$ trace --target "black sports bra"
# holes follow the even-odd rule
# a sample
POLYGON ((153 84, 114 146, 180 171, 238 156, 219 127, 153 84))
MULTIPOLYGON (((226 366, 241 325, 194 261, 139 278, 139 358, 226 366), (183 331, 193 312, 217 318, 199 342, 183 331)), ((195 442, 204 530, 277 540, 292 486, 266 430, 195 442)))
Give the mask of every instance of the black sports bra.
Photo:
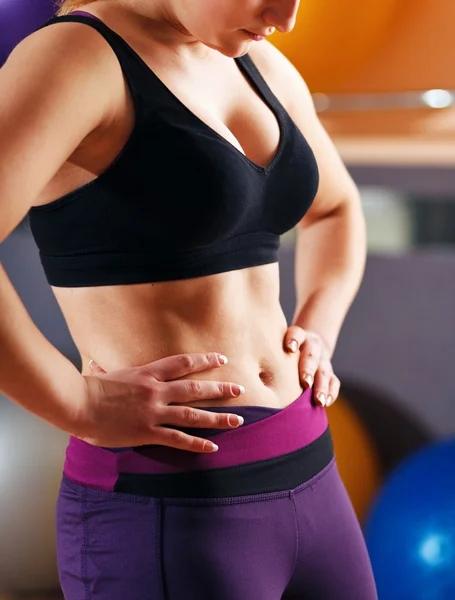
POLYGON ((76 21, 93 27, 105 38, 117 56, 133 98, 136 121, 131 135, 121 152, 110 166, 94 180, 74 191, 45 205, 31 208, 29 214, 31 228, 48 282, 53 286, 72 287, 141 283, 187 279, 276 262, 280 236, 295 226, 308 210, 317 192, 319 177, 315 157, 304 137, 266 83, 248 55, 234 59, 240 70, 277 118, 281 134, 278 151, 266 168, 256 164, 194 114, 168 89, 124 39, 96 18, 78 15, 52 18, 43 27, 57 22, 76 21))

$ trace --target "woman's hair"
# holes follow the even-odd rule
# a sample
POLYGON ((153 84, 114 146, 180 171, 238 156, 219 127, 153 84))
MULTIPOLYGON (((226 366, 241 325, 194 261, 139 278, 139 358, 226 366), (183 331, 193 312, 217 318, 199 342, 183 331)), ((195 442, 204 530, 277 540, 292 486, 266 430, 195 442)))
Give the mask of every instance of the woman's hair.
POLYGON ((94 0, 54 0, 58 8, 56 12, 56 16, 63 16, 75 10, 77 10, 87 4, 88 4, 94 0))

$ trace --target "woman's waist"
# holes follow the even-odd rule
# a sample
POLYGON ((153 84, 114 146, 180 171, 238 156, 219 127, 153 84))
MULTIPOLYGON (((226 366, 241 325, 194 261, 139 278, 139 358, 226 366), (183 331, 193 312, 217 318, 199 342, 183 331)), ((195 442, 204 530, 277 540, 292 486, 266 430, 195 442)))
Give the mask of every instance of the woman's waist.
POLYGON ((130 334, 121 338, 128 343, 119 343, 115 336, 107 335, 104 341, 100 341, 100 335, 92 336, 89 344, 78 344, 82 360, 82 375, 91 375, 89 363, 92 358, 107 372, 144 365, 174 355, 216 352, 226 355, 229 363, 223 367, 187 374, 183 379, 230 382, 244 386, 246 393, 239 398, 222 399, 218 398, 191 401, 187 404, 193 406, 225 406, 234 405, 267 406, 277 408, 285 408, 302 392, 298 371, 299 354, 285 351, 283 341, 287 324, 268 323, 261 323, 262 331, 258 333, 256 324, 244 324, 236 329, 228 331, 218 325, 211 328, 191 327, 162 327, 158 329, 151 327, 139 327, 130 329, 130 334))
MULTIPOLYGON (((283 358, 236 354, 220 351, 228 356, 228 364, 220 368, 190 374, 178 379, 184 379, 227 382, 242 385, 246 392, 239 397, 225 398, 208 398, 191 401, 185 403, 179 402, 178 406, 207 407, 256 406, 275 408, 285 408, 295 400, 303 391, 298 374, 298 356, 294 354, 284 355, 283 358)), ((82 375, 90 375, 91 373, 88 363, 92 357, 82 356, 83 366, 82 375)), ((95 355, 94 360, 107 372, 118 369, 110 369, 95 355)), ((128 363, 119 369, 128 366, 140 366, 128 363)), ((168 355, 179 354, 184 352, 175 352, 168 355)), ((144 361, 144 365, 153 361, 144 361)))

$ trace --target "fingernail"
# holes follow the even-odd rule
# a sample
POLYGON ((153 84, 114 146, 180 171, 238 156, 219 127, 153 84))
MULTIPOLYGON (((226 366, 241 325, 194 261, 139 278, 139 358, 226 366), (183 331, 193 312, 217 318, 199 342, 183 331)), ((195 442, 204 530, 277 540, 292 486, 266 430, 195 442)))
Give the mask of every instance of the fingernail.
POLYGON ((225 356, 221 354, 219 354, 218 357, 220 363, 223 364, 227 364, 228 362, 228 358, 225 356))
POLYGON ((296 340, 292 340, 288 343, 288 347, 292 352, 296 352, 298 348, 298 343, 296 340))
POLYGON ((329 394, 327 397, 326 407, 330 406, 333 402, 333 397, 329 394))
POLYGON ((245 394, 245 388, 241 385, 236 385, 238 386, 234 387, 234 391, 235 395, 245 394))
POLYGON ((89 363, 89 367, 92 368, 94 368, 94 364, 95 362, 92 358, 89 363))
POLYGON ((229 415, 229 417, 228 419, 231 426, 235 426, 234 427, 243 425, 244 421, 244 418, 238 415, 229 415))
POLYGON ((307 383, 308 383, 310 389, 312 387, 313 383, 313 376, 306 374, 303 378, 303 380, 307 383))
POLYGON ((203 449, 206 452, 214 452, 218 450, 218 446, 215 444, 211 442, 208 442, 204 444, 203 449))
POLYGON ((318 399, 320 403, 324 406, 326 405, 326 397, 324 393, 319 393, 317 396, 318 399))

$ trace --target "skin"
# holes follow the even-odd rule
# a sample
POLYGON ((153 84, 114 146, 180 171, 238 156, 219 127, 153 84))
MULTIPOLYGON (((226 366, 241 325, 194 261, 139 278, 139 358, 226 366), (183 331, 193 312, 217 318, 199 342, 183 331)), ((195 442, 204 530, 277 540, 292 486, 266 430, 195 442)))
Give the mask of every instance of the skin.
MULTIPOLYGON (((276 263, 187 280, 144 284, 74 288, 52 288, 83 361, 83 375, 92 374, 89 362, 93 358, 98 373, 143 365, 164 357, 189 352, 222 352, 230 361, 222 370, 223 380, 242 384, 247 392, 237 398, 192 401, 188 406, 257 405, 283 408, 293 402, 305 388, 314 383, 316 397, 323 393, 322 405, 337 398, 341 384, 332 369, 331 358, 342 322, 358 287, 363 269, 364 232, 358 193, 334 147, 319 122, 305 82, 283 55, 267 41, 253 42, 242 29, 258 33, 289 32, 293 28, 299 1, 295 0, 100 0, 83 7, 120 34, 138 53, 169 89, 194 113, 256 163, 266 165, 273 159, 279 144, 279 129, 274 115, 248 84, 232 59, 249 52, 271 88, 311 144, 320 168, 321 186, 310 210, 298 227, 297 263, 318 264, 317 274, 302 268, 296 277, 297 307, 292 324, 289 328, 279 302, 279 271, 276 263), (296 352, 287 347, 292 338, 298 342, 296 352)), ((82 24, 59 24, 46 29, 66 29, 66 35, 93 45, 104 84, 109 86, 108 104, 103 108, 103 118, 72 151, 68 158, 46 183, 31 205, 43 205, 83 185, 104 171, 119 153, 132 131, 134 116, 132 102, 115 57, 100 36, 82 24)), ((215 370, 189 374, 184 379, 220 380, 220 373, 215 370)))

